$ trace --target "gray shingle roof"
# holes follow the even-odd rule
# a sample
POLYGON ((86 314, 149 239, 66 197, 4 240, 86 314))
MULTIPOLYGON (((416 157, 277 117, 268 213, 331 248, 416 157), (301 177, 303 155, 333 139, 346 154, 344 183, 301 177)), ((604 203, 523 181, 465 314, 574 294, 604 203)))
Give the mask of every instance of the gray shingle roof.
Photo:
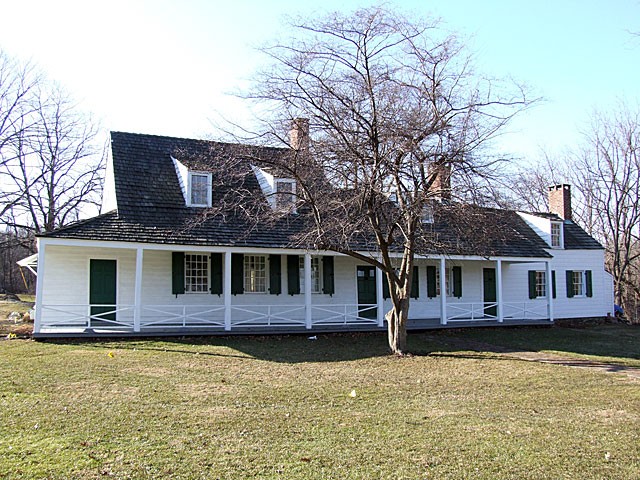
MULTIPOLYGON (((70 225, 45 235, 49 237, 185 245, 213 246, 290 247, 294 238, 304 227, 305 215, 285 215, 272 224, 257 224, 231 212, 226 215, 207 217, 202 209, 186 207, 176 172, 171 157, 181 155, 180 161, 191 168, 207 171, 205 158, 216 162, 216 154, 226 154, 245 147, 241 145, 149 135, 112 132, 112 153, 118 210, 70 225)), ((490 224, 496 230, 489 248, 492 255, 520 257, 550 257, 546 243, 513 211, 473 207, 474 225, 490 224)), ((461 237, 453 233, 443 217, 430 227, 444 243, 453 246, 433 253, 454 253, 477 254, 469 238, 461 244, 461 237)), ((565 222, 565 244, 567 248, 603 248, 573 222, 565 222)), ((253 147, 253 156, 289 155, 289 150, 266 147, 253 147)), ((257 195, 262 195, 255 175, 249 174, 245 186, 257 195)), ((362 242, 363 250, 368 242, 362 242)))

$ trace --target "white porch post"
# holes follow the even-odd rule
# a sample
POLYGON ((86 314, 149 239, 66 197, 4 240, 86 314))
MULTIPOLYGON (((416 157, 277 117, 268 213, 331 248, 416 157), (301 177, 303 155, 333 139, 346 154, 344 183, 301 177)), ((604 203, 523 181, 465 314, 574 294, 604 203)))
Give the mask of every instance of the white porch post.
POLYGON ((304 293, 305 307, 305 325, 307 329, 312 329, 312 306, 311 302, 312 298, 311 271, 311 257, 310 253, 305 253, 304 258, 304 281, 305 289, 304 293))
POLYGON ((37 265, 36 288, 35 318, 34 321, 34 333, 39 333, 41 328, 42 322, 43 308, 42 304, 45 273, 45 250, 46 246, 44 241, 41 239, 37 239, 38 255, 37 265))
POLYGON ((143 249, 139 246, 136 250, 136 265, 135 276, 134 299, 134 332, 140 332, 140 328, 142 307, 141 300, 142 302, 142 289, 143 267, 143 249))
POLYGON ((446 290, 446 264, 445 259, 443 256, 440 260, 440 274, 439 278, 440 288, 440 294, 441 316, 440 322, 443 326, 447 324, 447 313, 446 290))
POLYGON ((497 310, 497 318, 499 323, 502 323, 504 314, 503 310, 502 279, 502 260, 497 258, 496 263, 496 268, 497 290, 496 294, 497 310))
POLYGON ((547 285, 546 286, 548 306, 548 313, 549 319, 552 323, 554 321, 553 304, 553 295, 552 290, 553 286, 552 277, 552 273, 550 261, 545 262, 546 271, 545 276, 547 285))
POLYGON ((385 281, 383 273, 380 268, 376 268, 376 287, 377 309, 377 321, 379 327, 383 327, 384 323, 384 312, 383 285, 383 281, 385 281))
POLYGON ((223 287, 224 309, 224 318, 225 330, 231 330, 231 270, 231 261, 232 255, 230 251, 224 251, 224 276, 223 287))

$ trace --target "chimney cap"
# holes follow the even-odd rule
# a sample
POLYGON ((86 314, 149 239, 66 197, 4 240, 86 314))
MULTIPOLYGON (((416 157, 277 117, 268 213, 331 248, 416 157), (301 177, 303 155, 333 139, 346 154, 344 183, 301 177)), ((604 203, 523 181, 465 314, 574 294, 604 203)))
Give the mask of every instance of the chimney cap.
POLYGON ((571 189, 571 185, 569 184, 556 184, 548 187, 549 191, 552 191, 565 189, 569 190, 571 189))

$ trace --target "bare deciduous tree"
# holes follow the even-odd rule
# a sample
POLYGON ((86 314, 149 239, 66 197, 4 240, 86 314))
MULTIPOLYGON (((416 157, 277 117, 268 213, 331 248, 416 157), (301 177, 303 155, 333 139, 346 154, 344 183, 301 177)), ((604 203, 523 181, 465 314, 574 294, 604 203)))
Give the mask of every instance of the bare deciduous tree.
POLYGON ((598 111, 593 115, 591 125, 585 134, 585 142, 563 158, 553 158, 546 154, 541 162, 520 169, 508 177, 509 181, 503 184, 507 206, 524 210, 547 211, 547 186, 568 182, 573 185, 573 217, 588 233, 598 239, 606 247, 606 266, 614 278, 616 303, 623 306, 630 317, 637 318, 640 301, 640 226, 640 110, 621 105, 609 115, 598 111))
POLYGON ((640 298, 640 289, 638 282, 640 271, 640 247, 639 243, 640 213, 640 110, 631 110, 624 105, 611 114, 596 113, 593 118, 585 149, 574 161, 572 170, 576 177, 576 182, 581 193, 582 209, 589 218, 595 233, 603 242, 607 249, 609 271, 614 278, 616 304, 623 305, 632 316, 638 315, 631 306, 638 302, 632 299, 640 298))
POLYGON ((33 234, 49 231, 78 219, 81 214, 89 214, 99 200, 104 164, 104 147, 98 143, 99 131, 89 118, 82 114, 65 91, 49 81, 30 64, 22 64, 0 51, 0 228, 15 241, 2 244, 2 249, 25 247, 34 250, 33 234))
MULTIPOLYGON (((289 142, 284 132, 293 121, 309 120, 308 148, 305 141, 292 145, 296 154, 286 158, 261 159, 297 182, 301 213, 308 212, 307 230, 298 238, 299 244, 342 253, 380 268, 387 275, 393 308, 387 314, 390 349, 398 355, 406 351, 406 329, 415 255, 441 248, 440 240, 423 221, 425 211, 434 207, 433 199, 451 196, 447 187, 450 176, 483 173, 493 162, 477 154, 480 147, 529 102, 519 87, 504 90, 495 82, 475 77, 469 59, 455 37, 442 34, 436 24, 408 18, 381 8, 368 8, 344 17, 338 13, 323 19, 292 23, 297 38, 265 49, 273 65, 260 74, 256 90, 247 97, 266 103, 275 114, 265 122, 265 138, 289 142)), ((458 212, 459 226, 465 225, 464 213, 473 217, 473 210, 452 207, 448 215, 458 212)))
POLYGON ((82 208, 98 203, 104 162, 101 145, 96 145, 99 131, 89 118, 82 114, 66 92, 60 87, 49 82, 29 65, 24 66, 0 53, 0 99, 2 106, 0 117, 0 182, 2 186, 0 219, 5 226, 28 229, 36 233, 52 230, 78 218, 82 208))

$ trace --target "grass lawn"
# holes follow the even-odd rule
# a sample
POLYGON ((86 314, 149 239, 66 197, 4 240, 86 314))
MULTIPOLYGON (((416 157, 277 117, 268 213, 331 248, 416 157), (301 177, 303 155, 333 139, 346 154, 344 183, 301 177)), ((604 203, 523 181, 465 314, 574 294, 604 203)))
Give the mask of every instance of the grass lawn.
POLYGON ((589 359, 604 363, 613 363, 640 368, 640 326, 636 325, 632 326, 618 324, 595 326, 584 328, 499 328, 469 329, 445 332, 445 334, 452 334, 458 337, 467 338, 492 344, 520 349, 554 353, 558 353, 565 356, 589 359))
POLYGON ((315 342, 303 336, 156 341, 66 342, 0 341, 0 478, 161 478, 404 479, 563 479, 640 478, 640 383, 624 376, 517 360, 447 348, 446 335, 410 334, 411 358, 388 357, 384 334, 365 335, 319 336, 315 342))

